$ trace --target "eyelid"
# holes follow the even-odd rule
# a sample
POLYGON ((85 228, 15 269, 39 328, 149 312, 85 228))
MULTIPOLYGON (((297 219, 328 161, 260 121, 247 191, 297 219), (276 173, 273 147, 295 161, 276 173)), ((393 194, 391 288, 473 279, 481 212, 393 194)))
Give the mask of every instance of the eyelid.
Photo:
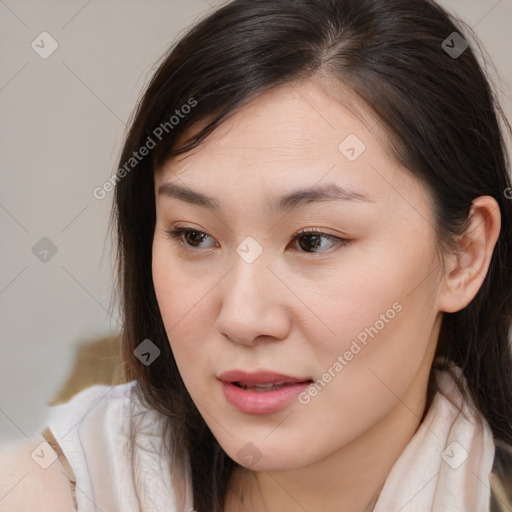
POLYGON ((336 235, 333 234, 326 231, 321 228, 317 228, 313 227, 314 228, 302 228, 294 234, 292 238, 294 238, 300 235, 305 234, 313 233, 322 234, 329 237, 329 236, 335 238, 341 238, 340 236, 336 235))

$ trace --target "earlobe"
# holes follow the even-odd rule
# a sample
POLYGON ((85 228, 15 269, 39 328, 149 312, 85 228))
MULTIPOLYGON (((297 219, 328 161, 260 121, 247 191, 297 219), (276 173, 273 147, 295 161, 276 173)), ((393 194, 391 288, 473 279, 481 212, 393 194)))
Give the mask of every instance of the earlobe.
POLYGON ((439 310, 445 312, 456 312, 467 306, 474 298, 481 286, 488 271, 492 255, 500 232, 501 222, 501 216, 499 206, 495 199, 489 196, 481 196, 474 200, 469 214, 470 222, 466 232, 459 238, 457 251, 449 255, 446 261, 446 268, 439 303, 439 310))

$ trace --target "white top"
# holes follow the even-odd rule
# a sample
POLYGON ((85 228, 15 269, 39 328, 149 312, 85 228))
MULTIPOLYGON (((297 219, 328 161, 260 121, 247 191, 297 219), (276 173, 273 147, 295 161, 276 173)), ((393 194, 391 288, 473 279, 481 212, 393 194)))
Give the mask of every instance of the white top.
MULTIPOLYGON (((155 411, 145 409, 130 396, 136 381, 116 386, 95 385, 75 395, 69 402, 52 408, 47 424, 68 460, 76 476, 76 496, 79 512, 193 512, 190 476, 180 479, 186 502, 184 508, 178 509, 176 496, 171 485, 173 481, 163 445, 162 429, 165 418, 155 411), (143 430, 137 439, 134 464, 130 456, 129 419, 139 412, 143 430)), ((439 389, 424 420, 392 468, 374 508, 375 512, 489 512, 490 489, 488 476, 492 469, 495 451, 490 425, 478 414, 474 414, 463 401, 448 372, 438 372, 436 376, 439 389)))
MULTIPOLYGON (((76 476, 76 498, 79 512, 177 512, 176 497, 171 484, 172 480, 168 461, 161 456, 164 452, 162 438, 163 417, 157 412, 144 408, 130 394, 137 381, 114 386, 94 385, 73 396, 69 402, 51 408, 46 423, 61 448, 76 476), (137 437, 134 464, 131 457, 129 435, 130 418, 140 414, 142 430, 137 437)), ((192 509, 190 492, 186 488, 187 500, 187 510, 192 509)))

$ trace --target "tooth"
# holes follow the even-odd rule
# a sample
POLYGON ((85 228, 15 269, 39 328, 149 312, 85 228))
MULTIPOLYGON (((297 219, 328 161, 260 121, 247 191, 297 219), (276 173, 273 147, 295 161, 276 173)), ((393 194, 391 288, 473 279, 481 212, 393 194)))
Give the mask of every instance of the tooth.
POLYGON ((253 385, 255 386, 244 385, 244 390, 246 390, 250 389, 251 391, 262 392, 280 389, 286 385, 286 384, 282 383, 284 384, 275 384, 253 385))
POLYGON ((268 384, 242 384, 246 387, 251 388, 261 387, 259 388, 266 388, 274 386, 273 382, 268 384))

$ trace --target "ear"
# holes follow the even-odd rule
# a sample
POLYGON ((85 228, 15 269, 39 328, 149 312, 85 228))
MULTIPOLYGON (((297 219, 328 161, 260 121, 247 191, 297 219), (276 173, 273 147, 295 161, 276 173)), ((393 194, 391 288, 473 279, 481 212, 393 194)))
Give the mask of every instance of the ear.
POLYGON ((496 200, 490 196, 480 196, 473 201, 469 214, 471 220, 466 232, 458 240, 459 249, 449 255, 445 261, 446 268, 439 300, 439 310, 452 313, 461 310, 471 302, 481 287, 488 270, 495 245, 499 236, 501 225, 501 216, 499 206, 496 200))

